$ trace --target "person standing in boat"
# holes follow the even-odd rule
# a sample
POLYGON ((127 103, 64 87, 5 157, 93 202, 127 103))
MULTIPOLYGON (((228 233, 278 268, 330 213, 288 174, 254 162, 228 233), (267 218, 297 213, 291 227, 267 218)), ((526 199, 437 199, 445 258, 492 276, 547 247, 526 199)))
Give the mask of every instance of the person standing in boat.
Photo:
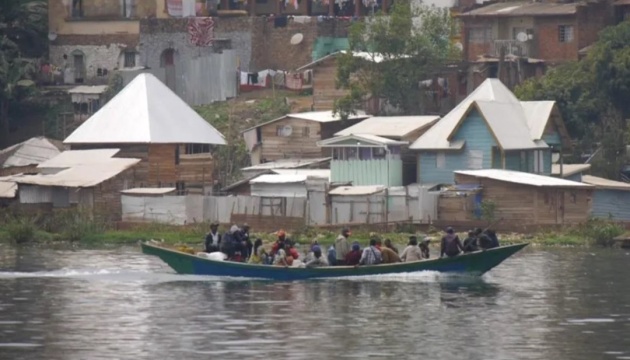
POLYGON ((208 253, 216 252, 220 250, 221 240, 222 237, 218 230, 219 223, 213 221, 210 225, 210 232, 206 234, 205 241, 205 252, 208 253))
POLYGON ((346 265, 350 266, 354 266, 359 264, 362 254, 359 243, 355 241, 355 242, 352 243, 351 251, 346 255, 346 265))
POLYGON ((328 266, 326 259, 322 256, 322 252, 320 247, 317 245, 313 247, 313 259, 309 261, 304 265, 308 268, 310 268, 328 266))
POLYGON ((486 234, 490 240, 489 249, 498 247, 500 246, 498 238, 495 231, 491 229, 486 230, 486 234))
POLYGON ((415 261, 422 260, 423 256, 422 252, 418 246, 417 236, 411 236, 409 240, 409 244, 403 251, 400 257, 403 262, 410 262, 415 261))
POLYGON ((350 247, 348 241, 348 239, 351 234, 350 230, 347 228, 343 228, 341 233, 335 241, 336 261, 336 265, 345 265, 345 259, 346 255, 350 252, 350 247))
POLYGON ((446 231, 446 235, 442 237, 441 244, 441 250, 440 257, 444 257, 445 254, 448 257, 452 257, 457 256, 463 251, 463 247, 461 241, 457 235, 454 231, 452 227, 448 227, 446 231))
POLYGON ((250 226, 246 223, 245 222, 242 226, 241 231, 241 239, 244 243, 244 248, 245 252, 244 257, 245 259, 249 259, 253 252, 253 244, 250 238, 250 226))
POLYGON ((377 265, 382 263, 382 255, 381 251, 377 247, 377 241, 374 237, 370 241, 370 246, 366 247, 363 251, 361 258, 358 265, 377 265))
POLYGON ((281 229, 276 232, 277 239, 273 246, 272 245, 271 255, 274 257, 279 248, 280 244, 284 245, 286 238, 286 232, 282 229, 281 229))

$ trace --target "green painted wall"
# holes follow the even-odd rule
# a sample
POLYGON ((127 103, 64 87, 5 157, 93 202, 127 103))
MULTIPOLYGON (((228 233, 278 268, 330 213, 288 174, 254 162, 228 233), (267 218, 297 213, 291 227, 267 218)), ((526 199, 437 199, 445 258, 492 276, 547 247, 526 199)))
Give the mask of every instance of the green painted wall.
POLYGON ((327 55, 343 50, 347 50, 350 48, 348 38, 319 37, 315 41, 312 52, 312 56, 313 62, 327 55))
POLYGON ((389 172, 388 171, 388 160, 335 160, 331 161, 331 182, 337 182, 352 181, 354 185, 358 186, 367 185, 388 185, 387 178, 387 174, 389 173, 389 186, 403 186, 402 175, 402 169, 403 167, 402 160, 398 159, 396 160, 389 160, 389 172))

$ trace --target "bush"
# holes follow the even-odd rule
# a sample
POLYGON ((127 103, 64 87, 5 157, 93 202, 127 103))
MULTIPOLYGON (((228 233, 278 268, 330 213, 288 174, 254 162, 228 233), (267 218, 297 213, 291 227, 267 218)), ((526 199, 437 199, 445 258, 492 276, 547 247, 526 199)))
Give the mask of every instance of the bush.
POLYGON ((20 218, 7 218, 6 222, 4 227, 7 233, 10 240, 17 244, 27 243, 31 241, 35 238, 35 234, 37 229, 35 219, 26 217, 20 218))
POLYGON ((108 228, 107 223, 98 217, 79 209, 71 209, 67 210, 60 210, 47 217, 43 225, 45 231, 53 233, 59 234, 63 240, 76 241, 80 241, 91 235, 104 232, 108 228))
POLYGON ((623 234, 624 232, 624 228, 612 221, 600 219, 590 219, 588 222, 581 226, 578 230, 581 234, 590 240, 593 244, 604 246, 612 246, 614 238, 623 234))

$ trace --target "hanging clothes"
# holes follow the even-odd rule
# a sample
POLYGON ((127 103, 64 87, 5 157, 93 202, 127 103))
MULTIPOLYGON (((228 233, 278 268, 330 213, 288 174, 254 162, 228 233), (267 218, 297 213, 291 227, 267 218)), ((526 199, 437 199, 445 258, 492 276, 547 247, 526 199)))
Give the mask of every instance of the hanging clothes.
POLYGON ((195 17, 196 15, 196 0, 182 0, 182 17, 195 17))
POLYGON ((248 76, 248 84, 252 84, 253 85, 258 84, 258 73, 249 73, 248 76))
POLYGON ((212 45, 214 38, 214 21, 211 17, 189 18, 188 23, 188 30, 189 44, 200 47, 207 47, 212 45))
POLYGON ((182 15, 182 0, 167 0, 167 11, 170 17, 181 17, 182 15))

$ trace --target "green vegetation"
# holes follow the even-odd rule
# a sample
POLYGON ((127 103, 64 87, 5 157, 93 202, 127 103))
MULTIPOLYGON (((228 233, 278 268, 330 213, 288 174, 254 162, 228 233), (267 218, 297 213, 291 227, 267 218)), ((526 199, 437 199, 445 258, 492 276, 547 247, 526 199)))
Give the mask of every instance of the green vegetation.
POLYGON ((382 98, 405 114, 422 114, 422 94, 425 89, 418 86, 419 82, 434 77, 447 63, 459 58, 459 52, 450 41, 457 32, 455 24, 448 10, 435 7, 410 5, 410 1, 395 1, 388 15, 379 13, 363 21, 353 23, 349 32, 349 53, 338 57, 337 87, 350 90, 348 95, 336 100, 335 111, 345 117, 361 106, 368 97, 382 98), (368 60, 352 56, 353 51, 367 51, 372 58, 368 60), (383 56, 383 61, 374 61, 377 56, 383 56))
POLYGON ((628 162, 625 146, 630 142, 630 134, 628 130, 628 119, 630 115, 630 104, 627 100, 630 95, 630 48, 626 47, 630 40, 630 22, 624 21, 618 25, 607 28, 599 34, 599 39, 592 47, 585 59, 561 65, 551 70, 543 77, 529 80, 516 89, 515 93, 521 100, 555 100, 565 121, 571 137, 579 140, 574 150, 576 157, 583 153, 592 153, 601 145, 601 150, 592 162, 592 173, 612 179, 619 179, 621 165, 628 162))
POLYGON ((38 67, 38 58, 42 58, 47 49, 46 37, 47 31, 47 1, 1 1, 0 6, 0 149, 8 146, 10 126, 10 107, 32 94, 35 84, 34 80, 38 67))
POLYGON ((217 165, 214 176, 224 186, 240 179, 240 169, 250 165, 250 159, 241 132, 246 129, 284 115, 290 112, 290 108, 284 96, 276 97, 245 101, 246 102, 233 100, 225 102, 220 102, 198 107, 197 112, 226 137, 227 145, 216 148, 217 165))

